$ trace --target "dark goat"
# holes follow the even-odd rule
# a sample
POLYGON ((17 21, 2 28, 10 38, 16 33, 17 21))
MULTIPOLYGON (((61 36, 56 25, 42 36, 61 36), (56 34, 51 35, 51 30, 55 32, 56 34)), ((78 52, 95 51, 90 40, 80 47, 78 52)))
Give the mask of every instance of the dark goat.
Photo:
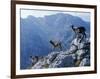
POLYGON ((51 40, 49 41, 50 43, 51 45, 52 43, 53 49, 58 48, 62 51, 62 47, 61 42, 55 42, 51 40))

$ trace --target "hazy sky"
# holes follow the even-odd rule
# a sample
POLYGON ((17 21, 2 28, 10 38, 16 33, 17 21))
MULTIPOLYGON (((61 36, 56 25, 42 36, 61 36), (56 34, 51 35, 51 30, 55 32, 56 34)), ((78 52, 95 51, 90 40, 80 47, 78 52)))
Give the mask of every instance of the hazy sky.
POLYGON ((29 10, 22 9, 21 12, 21 18, 26 18, 30 15, 37 17, 43 17, 47 15, 51 15, 59 13, 69 14, 75 16, 77 16, 86 21, 90 21, 90 13, 82 12, 73 12, 65 11, 67 12, 63 11, 53 11, 41 10, 42 11, 38 10, 31 10, 27 9, 29 10))

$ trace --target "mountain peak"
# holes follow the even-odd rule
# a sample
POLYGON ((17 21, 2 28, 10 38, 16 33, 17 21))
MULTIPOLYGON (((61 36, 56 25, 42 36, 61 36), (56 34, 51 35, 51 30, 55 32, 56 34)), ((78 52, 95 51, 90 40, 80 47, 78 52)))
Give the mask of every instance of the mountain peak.
MULTIPOLYGON (((28 56, 31 55, 36 55, 41 56, 42 54, 42 56, 46 55, 52 51, 52 46, 49 41, 55 39, 56 37, 56 40, 54 41, 60 40, 62 44, 63 51, 64 51, 69 48, 69 46, 71 42, 73 35, 74 35, 71 29, 70 25, 72 25, 72 24, 76 26, 83 26, 87 29, 89 30, 86 30, 88 34, 90 33, 89 28, 90 30, 90 26, 89 23, 88 23, 84 21, 80 20, 82 18, 76 18, 78 17, 74 16, 68 14, 60 13, 56 13, 58 14, 50 15, 43 17, 38 18, 34 16, 29 16, 26 18, 25 19, 21 18, 21 55, 22 53, 21 58, 21 69, 26 68, 30 64, 26 62, 29 62, 28 56), (27 53, 30 52, 32 53, 27 53)), ((58 48, 57 51, 59 51, 58 48)))

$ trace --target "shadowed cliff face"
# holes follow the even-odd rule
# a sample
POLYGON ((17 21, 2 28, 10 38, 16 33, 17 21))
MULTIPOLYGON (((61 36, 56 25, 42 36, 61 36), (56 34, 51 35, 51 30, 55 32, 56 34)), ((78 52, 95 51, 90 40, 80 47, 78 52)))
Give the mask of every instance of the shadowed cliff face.
MULTIPOLYGON (((90 26, 89 22, 86 22, 81 19, 81 18, 67 14, 59 13, 58 14, 46 16, 45 17, 41 17, 37 18, 33 16, 30 16, 25 19, 22 19, 21 17, 21 21, 20 36, 21 34, 20 40, 20 44, 21 48, 20 53, 21 51, 21 58, 20 62, 21 64, 20 68, 22 69, 26 69, 31 63, 29 59, 30 56, 47 56, 50 52, 54 51, 52 48, 52 45, 48 42, 51 40, 57 41, 62 43, 63 51, 67 51, 65 50, 69 49, 71 41, 73 40, 74 33, 72 31, 71 27, 70 27, 72 24, 76 26, 84 26, 86 28, 86 32, 89 34, 90 32, 90 26)), ((58 48, 55 52, 59 52, 58 48)), ((89 38, 90 35, 88 35, 89 38)))

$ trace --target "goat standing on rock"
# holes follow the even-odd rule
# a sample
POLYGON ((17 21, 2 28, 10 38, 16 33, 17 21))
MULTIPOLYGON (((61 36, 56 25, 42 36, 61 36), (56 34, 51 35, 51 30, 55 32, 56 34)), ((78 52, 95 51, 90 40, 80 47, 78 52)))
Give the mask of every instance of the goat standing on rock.
POLYGON ((75 58, 76 62, 75 65, 78 66, 83 58, 84 54, 86 53, 85 49, 83 49, 85 45, 86 41, 86 34, 85 33, 86 29, 83 27, 79 27, 75 28, 72 24, 71 28, 72 26, 72 29, 75 33, 75 38, 72 42, 72 45, 69 51, 71 52, 75 52, 75 58))

